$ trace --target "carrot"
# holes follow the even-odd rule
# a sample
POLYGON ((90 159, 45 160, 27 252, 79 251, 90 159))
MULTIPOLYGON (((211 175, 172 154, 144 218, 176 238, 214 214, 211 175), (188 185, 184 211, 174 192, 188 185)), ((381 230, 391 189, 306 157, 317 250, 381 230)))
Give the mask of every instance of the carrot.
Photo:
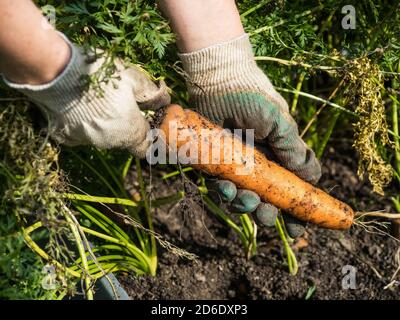
POLYGON ((303 221, 311 222, 325 228, 336 229, 348 229, 353 224, 354 212, 348 205, 336 199, 319 189, 304 181, 288 170, 267 159, 264 154, 252 147, 243 143, 234 134, 224 135, 224 144, 232 146, 232 152, 228 153, 217 143, 203 132, 205 128, 220 133, 225 130, 207 120, 194 111, 184 109, 178 105, 170 105, 167 109, 160 127, 165 136, 165 142, 170 148, 177 146, 175 152, 179 152, 183 146, 190 150, 198 150, 197 154, 190 155, 196 163, 190 163, 194 168, 202 170, 210 174, 233 182, 240 188, 251 190, 257 193, 262 200, 270 203, 303 221), (254 151, 254 165, 252 170, 245 171, 248 164, 246 161, 235 161, 231 158, 240 155, 250 155, 254 151), (195 135, 180 138, 180 134, 186 129, 191 130, 195 135), (212 164, 210 160, 217 154, 220 158, 220 162, 212 164), (179 135, 173 134, 174 127, 179 135), (238 174, 238 172, 246 172, 246 174, 238 174))

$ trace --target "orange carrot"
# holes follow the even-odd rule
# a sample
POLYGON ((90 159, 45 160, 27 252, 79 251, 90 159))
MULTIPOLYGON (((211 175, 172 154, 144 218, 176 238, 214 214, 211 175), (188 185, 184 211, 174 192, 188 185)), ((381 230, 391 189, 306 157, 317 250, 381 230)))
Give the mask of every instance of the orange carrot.
POLYGON ((167 109, 160 128, 165 135, 166 143, 170 147, 176 146, 178 151, 182 146, 191 147, 198 152, 190 156, 198 162, 190 165, 210 174, 233 182, 240 188, 252 190, 258 194, 262 200, 270 203, 301 220, 314 223, 322 227, 333 229, 348 229, 353 224, 354 212, 348 205, 336 199, 319 189, 304 181, 288 170, 267 159, 264 154, 252 147, 241 142, 234 134, 224 135, 224 144, 232 146, 232 152, 226 153, 221 146, 209 137, 205 136, 204 129, 208 129, 220 133, 224 130, 193 111, 184 109, 177 105, 170 105, 167 109), (231 159, 239 155, 250 155, 253 151, 254 157, 254 165, 252 170, 246 171, 246 161, 236 161, 231 159), (189 137, 187 136, 180 139, 179 134, 185 129, 189 129, 195 134, 189 137), (214 164, 210 163, 215 154, 219 155, 220 162, 214 164), (174 122, 178 137, 172 133, 174 122), (238 174, 238 172, 246 172, 245 174, 238 174))

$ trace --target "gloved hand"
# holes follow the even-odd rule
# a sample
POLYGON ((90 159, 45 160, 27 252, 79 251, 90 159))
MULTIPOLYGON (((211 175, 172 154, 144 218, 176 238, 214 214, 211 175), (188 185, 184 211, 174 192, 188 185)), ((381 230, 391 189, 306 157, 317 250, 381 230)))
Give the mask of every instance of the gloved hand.
MULTIPOLYGON (((315 184, 321 176, 321 168, 313 152, 303 141, 299 136, 297 126, 289 112, 287 104, 281 95, 276 92, 268 78, 257 65, 255 61, 248 35, 244 35, 236 39, 194 52, 180 55, 187 77, 187 84, 192 103, 199 112, 217 124, 224 127, 246 129, 254 129, 255 138, 272 152, 278 163, 290 170, 303 179, 315 184)), ((231 211, 241 213, 254 212, 257 220, 267 226, 274 225, 277 214, 277 208, 267 203, 262 203, 258 195, 248 190, 238 190, 231 181, 215 181, 214 186, 219 193, 222 200, 231 202, 231 211)), ((299 221, 287 215, 285 217, 287 230, 293 238, 303 233, 304 228, 299 221)))
POLYGON ((144 157, 147 149, 151 142, 146 140, 146 134, 150 128, 140 109, 154 109, 170 103, 170 98, 164 83, 153 83, 141 68, 133 66, 126 69, 120 61, 116 61, 116 67, 114 73, 106 76, 105 57, 96 58, 93 52, 85 54, 83 50, 70 43, 64 35, 60 34, 70 46, 71 52, 71 57, 70 61, 63 71, 56 79, 49 83, 41 85, 24 85, 12 83, 4 79, 5 83, 10 87, 18 90, 33 100, 48 117, 50 134, 56 141, 70 146, 90 144, 100 148, 125 148, 137 156, 144 157), (98 79, 111 78, 106 82, 100 82, 99 87, 86 85, 89 76, 94 76, 98 79))

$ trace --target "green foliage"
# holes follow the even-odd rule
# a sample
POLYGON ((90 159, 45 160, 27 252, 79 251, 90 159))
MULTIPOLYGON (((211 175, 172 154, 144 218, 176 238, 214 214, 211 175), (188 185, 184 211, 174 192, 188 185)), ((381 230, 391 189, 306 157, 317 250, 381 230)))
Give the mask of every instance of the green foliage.
MULTIPOLYGON (((120 216, 131 224, 135 233, 128 235, 111 220, 90 205, 73 202, 74 206, 82 215, 81 224, 75 218, 63 194, 69 189, 58 166, 58 150, 48 141, 48 137, 36 131, 29 115, 29 104, 16 98, 12 103, 0 103, 0 173, 2 201, 0 208, 0 292, 1 298, 14 299, 20 298, 33 299, 49 299, 60 298, 73 292, 73 287, 80 277, 85 283, 84 291, 88 298, 92 298, 91 283, 111 271, 133 271, 137 274, 149 273, 154 275, 157 265, 155 235, 143 226, 143 221, 139 214, 143 204, 136 204, 134 208, 128 208, 120 216), (42 271, 45 263, 54 268, 54 290, 45 290, 42 284, 46 276, 42 271), (84 249, 89 247, 86 236, 92 238, 97 245, 90 251, 84 249), (93 252, 102 253, 102 257, 98 261, 93 252), (94 226, 84 226, 89 220, 94 226), (91 228, 100 228, 101 233, 91 228)), ((123 186, 124 175, 120 174, 117 167, 110 167, 107 162, 107 152, 93 151, 109 176, 99 172, 79 155, 77 163, 81 162, 105 181, 111 192, 120 197, 129 198, 123 186)), ((129 166, 131 158, 126 161, 124 167, 129 166)), ((150 225, 152 217, 148 216, 148 220, 150 225)))
POLYGON ((40 6, 51 5, 56 8, 56 20, 57 28, 62 31, 73 41, 85 47, 92 47, 105 50, 109 54, 120 57, 132 63, 141 63, 155 75, 164 75, 165 71, 162 59, 165 55, 167 46, 174 42, 174 37, 167 22, 161 15, 153 1, 136 0, 82 1, 56 1, 40 0, 35 2, 40 6))
MULTIPOLYGON (((18 225, 16 216, 10 214, 4 210, 2 206, 0 213, 0 299, 53 299, 57 296, 55 290, 45 290, 41 284, 46 274, 42 273, 44 265, 40 258, 25 245, 23 235, 18 225)), ((35 241, 43 238, 43 234, 39 234, 35 237, 35 241)))
MULTIPOLYGON (((281 89, 291 107, 291 111, 298 121, 301 133, 306 126, 304 139, 322 156, 330 136, 345 131, 351 135, 354 129, 358 142, 354 145, 360 156, 360 177, 367 175, 375 190, 382 192, 382 187, 390 182, 390 174, 387 170, 393 151, 387 140, 386 116, 390 114, 390 104, 383 106, 393 89, 388 81, 400 77, 396 73, 400 57, 400 4, 396 1, 381 1, 375 2, 364 0, 353 3, 356 13, 356 30, 344 30, 340 24, 344 16, 341 12, 342 6, 350 4, 345 1, 255 1, 249 0, 238 3, 246 30, 250 35, 259 63, 277 87, 281 89), (362 121, 362 116, 371 112, 373 104, 375 109, 384 110, 380 116, 379 127, 368 127, 367 121, 362 121), (347 113, 338 114, 336 109, 314 102, 319 97, 343 106, 348 110, 355 110, 355 116, 347 113), (357 65, 370 66, 370 72, 364 67, 364 75, 355 75, 354 69, 357 65), (364 133, 380 131, 382 134, 370 134, 367 138, 364 133), (372 93, 379 95, 379 98, 371 100, 372 93), (307 93, 309 98, 302 98, 302 93, 307 93), (353 128, 352 124, 358 124, 353 128)), ((370 123, 377 123, 373 119, 370 123)))
MULTIPOLYGON (((106 151, 101 151, 94 149, 88 151, 83 149, 79 154, 71 149, 69 151, 73 157, 74 161, 70 164, 72 169, 70 178, 75 188, 81 192, 104 196, 111 195, 116 198, 128 200, 130 197, 124 186, 124 181, 126 172, 123 168, 129 168, 132 161, 132 156, 128 156, 126 152, 118 152, 114 153, 106 151), (90 175, 94 176, 93 183, 87 183, 87 179, 82 186, 79 186, 80 181, 75 179, 80 176, 85 176, 86 180, 90 175)), ((133 218, 129 220, 136 223, 133 224, 135 232, 128 237, 112 220, 108 219, 96 209, 86 204, 82 204, 74 203, 74 206, 87 218, 98 227, 108 224, 108 228, 102 228, 105 232, 109 233, 116 228, 118 229, 117 236, 125 235, 125 239, 136 249, 130 253, 134 258, 138 260, 139 266, 132 265, 137 274, 149 273, 155 275, 157 263, 156 246, 154 237, 151 233, 153 230, 151 212, 147 211, 143 202, 133 207, 127 206, 123 208, 122 213, 126 215, 126 219, 133 218), (146 211, 143 216, 142 211, 146 211), (98 222, 102 220, 106 222, 98 222)), ((138 175, 138 183, 144 187, 144 182, 142 177, 138 175)), ((136 162, 136 167, 139 172, 140 165, 136 162)), ((142 193, 143 201, 147 195, 142 193)), ((115 237, 115 232, 108 235, 115 237)))
POLYGON ((1 247, 3 251, 1 257, 10 267, 8 277, 13 274, 15 278, 4 277, 4 281, 17 282, 10 287, 11 291, 3 291, 3 298, 16 298, 19 291, 20 298, 27 297, 46 298, 61 295, 72 288, 66 281, 63 275, 58 273, 63 285, 50 292, 44 291, 40 283, 44 276, 41 272, 44 262, 33 256, 31 249, 23 245, 22 239, 26 241, 23 231, 33 221, 40 220, 47 226, 47 232, 34 235, 34 239, 39 239, 45 243, 46 250, 53 258, 63 262, 71 261, 73 254, 65 244, 70 235, 64 223, 60 218, 64 211, 63 204, 58 192, 63 187, 62 178, 56 165, 58 154, 56 149, 49 143, 46 136, 40 135, 34 130, 29 111, 29 103, 17 99, 9 103, 0 102, 0 180, 1 184, 0 229, 0 239, 5 243, 1 247), (29 284, 29 289, 22 287, 29 284), (23 276, 27 276, 25 280, 21 280, 23 276), (17 258, 16 253, 21 259, 17 258))

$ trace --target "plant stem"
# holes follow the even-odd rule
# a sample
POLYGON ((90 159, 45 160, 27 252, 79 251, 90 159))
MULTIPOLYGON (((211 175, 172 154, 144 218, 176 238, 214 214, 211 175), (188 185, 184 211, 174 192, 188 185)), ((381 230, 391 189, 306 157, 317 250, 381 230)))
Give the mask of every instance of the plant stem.
MULTIPOLYGON (((274 24, 270 26, 265 26, 255 30, 254 31, 250 33, 250 36, 266 31, 285 24, 288 22, 286 19, 281 19, 281 20, 274 24)), ((294 18, 295 19, 296 19, 307 16, 323 8, 323 5, 320 5, 310 10, 307 10, 300 14, 295 15, 294 18)))
POLYGON ((127 192, 126 191, 122 183, 118 177, 116 175, 114 171, 107 162, 103 154, 97 149, 95 149, 95 152, 97 156, 109 174, 112 179, 118 187, 121 193, 124 197, 128 198, 127 192))
POLYGON ((24 241, 28 246, 33 251, 45 260, 50 262, 62 270, 72 275, 72 276, 80 278, 81 277, 80 273, 77 272, 63 265, 57 261, 53 259, 43 250, 37 245, 29 235, 32 232, 38 228, 42 226, 42 222, 38 222, 26 228, 23 228, 24 241))
POLYGON ((294 113, 296 110, 299 96, 298 91, 299 93, 306 75, 306 73, 304 72, 302 72, 299 77, 299 79, 297 83, 296 88, 297 93, 295 93, 292 103, 291 109, 291 113, 294 113))
POLYGON ((248 214, 243 214, 241 215, 240 215, 239 219, 242 225, 244 232, 246 236, 246 239, 248 239, 247 244, 247 248, 245 248, 246 253, 246 257, 248 260, 255 256, 257 252, 257 226, 250 218, 248 214))
MULTIPOLYGON (((335 11, 333 11, 328 18, 323 24, 319 32, 320 37, 321 35, 325 30, 327 26, 331 21, 333 16, 334 16, 335 11)), ((298 82, 296 86, 296 91, 301 91, 301 88, 306 75, 307 74, 303 71, 300 75, 298 82)), ((296 93, 293 100, 291 110, 292 114, 293 113, 296 111, 299 95, 300 94, 296 93)), ((314 51, 316 46, 317 42, 315 42, 312 47, 310 51, 314 51)))
POLYGON ((341 114, 341 112, 340 111, 336 111, 333 115, 328 125, 328 127, 322 139, 323 140, 319 142, 316 152, 315 151, 317 159, 321 159, 322 156, 328 142, 332 134, 338 119, 341 114))
POLYGON ((193 168, 191 167, 186 167, 180 170, 177 170, 175 171, 164 175, 162 178, 164 180, 168 179, 172 177, 180 174, 183 173, 191 171, 193 171, 193 168))
POLYGON ((208 196, 202 194, 202 198, 207 207, 218 217, 222 220, 231 228, 237 233, 240 238, 243 245, 246 249, 248 246, 248 239, 247 239, 245 234, 244 233, 236 223, 226 215, 224 211, 215 204, 208 196))
POLYGON ((124 166, 122 171, 121 178, 122 182, 124 181, 130 168, 133 158, 133 157, 134 156, 130 155, 124 166))
POLYGON ((96 231, 82 226, 82 230, 87 233, 102 239, 118 244, 127 248, 131 250, 132 252, 146 263, 149 268, 150 266, 150 261, 148 257, 140 250, 134 245, 130 243, 121 240, 102 233, 96 231))
MULTIPOLYGON (((390 97, 392 101, 392 119, 393 131, 396 136, 394 138, 394 145, 395 165, 395 169, 400 176, 400 142, 398 137, 399 133, 398 114, 398 101, 395 96, 390 95, 390 97)), ((397 89, 398 85, 396 80, 393 80, 393 85, 394 89, 397 89)), ((400 69, 400 62, 399 64, 399 71, 400 69)))
MULTIPOLYGON (((144 205, 143 201, 134 202, 133 200, 121 198, 107 197, 79 194, 63 193, 62 197, 72 200, 77 200, 89 202, 108 204, 115 204, 132 207, 140 207, 144 205)), ((160 207, 160 206, 176 202, 180 200, 184 197, 184 191, 180 191, 170 196, 162 197, 150 201, 152 207, 160 207)))
POLYGON ((6 176, 14 183, 18 182, 17 181, 17 180, 13 174, 7 167, 3 162, 0 162, 0 168, 4 170, 5 176, 6 176))
POLYGON ((277 218, 276 221, 275 225, 279 235, 284 245, 284 248, 287 255, 287 260, 288 264, 289 272, 292 275, 296 275, 298 271, 298 266, 296 257, 290 246, 287 238, 280 222, 280 218, 277 218))
POLYGON ((270 61, 277 62, 284 65, 289 66, 298 66, 303 67, 309 69, 316 69, 324 71, 330 73, 337 72, 334 70, 338 69, 338 67, 328 66, 323 66, 313 65, 298 61, 288 60, 283 59, 274 57, 264 56, 256 56, 255 59, 257 61, 270 61))
POLYGON ((229 228, 230 227, 241 236, 244 236, 243 232, 236 223, 225 214, 223 210, 218 207, 208 196, 204 195, 202 197, 204 202, 209 209, 228 224, 229 228))
POLYGON ((333 99, 341 86, 343 85, 344 81, 343 79, 335 88, 331 93, 328 98, 324 103, 314 114, 303 130, 300 135, 300 137, 303 137, 307 131, 308 131, 312 124, 317 118, 318 116, 323 110, 326 107, 327 103, 328 102, 333 99))
POLYGON ((139 207, 142 205, 137 202, 134 202, 133 200, 121 198, 107 197, 78 194, 65 193, 61 195, 63 196, 61 197, 72 200, 78 200, 82 201, 100 203, 111 204, 115 204, 134 207, 139 207))
POLYGON ((240 15, 241 19, 242 18, 252 13, 262 7, 272 1, 270 0, 265 0, 267 1, 262 1, 258 4, 248 10, 240 15))
POLYGON ((322 102, 330 106, 343 111, 344 112, 348 114, 358 118, 358 115, 354 112, 345 108, 344 107, 337 104, 313 95, 311 94, 300 91, 284 88, 280 87, 276 87, 277 90, 294 94, 298 92, 299 95, 312 99, 317 101, 322 102))
POLYGON ((103 182, 105 186, 107 186, 114 196, 118 197, 118 194, 105 177, 100 173, 92 166, 75 152, 71 150, 70 151, 74 156, 86 166, 103 182))
MULTIPOLYGON (((135 158, 136 167, 141 196, 143 200, 144 207, 146 212, 149 230, 154 231, 152 216, 145 188, 140 160, 139 158, 135 158)), ((150 234, 151 247, 150 252, 150 257, 151 261, 150 268, 150 273, 153 277, 156 275, 157 265, 157 253, 156 240, 153 234, 150 234)))
POLYGON ((72 214, 66 206, 64 206, 64 212, 65 212, 64 216, 70 228, 75 239, 75 243, 77 247, 81 260, 83 269, 82 276, 84 280, 85 284, 85 293, 88 300, 93 300, 93 291, 91 287, 91 283, 90 274, 88 268, 88 263, 87 258, 81 237, 77 227, 69 215, 72 214))

